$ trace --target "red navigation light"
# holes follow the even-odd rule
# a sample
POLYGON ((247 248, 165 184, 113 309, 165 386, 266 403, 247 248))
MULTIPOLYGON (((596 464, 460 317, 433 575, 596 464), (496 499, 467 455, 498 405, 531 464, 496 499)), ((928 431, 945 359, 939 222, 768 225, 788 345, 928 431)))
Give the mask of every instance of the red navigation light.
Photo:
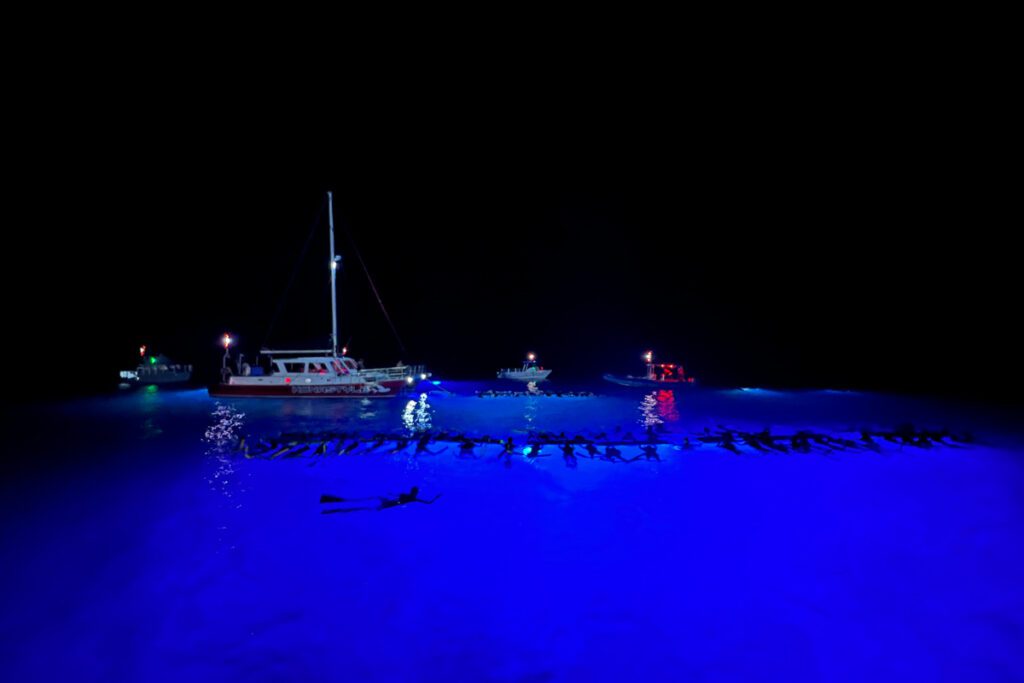
POLYGON ((285 383, 288 384, 291 382, 291 378, 287 377, 285 379, 285 383))
POLYGON ((146 345, 142 345, 139 350, 140 354, 140 357, 144 357, 146 349, 146 345))
POLYGON ((222 339, 223 347, 224 345, 225 350, 227 350, 229 346, 232 342, 233 341, 229 334, 225 334, 222 339))

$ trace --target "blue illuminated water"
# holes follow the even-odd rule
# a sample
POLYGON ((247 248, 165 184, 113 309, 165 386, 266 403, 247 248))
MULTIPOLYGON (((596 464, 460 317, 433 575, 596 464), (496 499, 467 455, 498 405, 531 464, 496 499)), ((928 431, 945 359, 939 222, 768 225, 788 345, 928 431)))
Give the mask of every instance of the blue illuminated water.
POLYGON ((692 391, 661 396, 627 391, 595 398, 475 398, 476 385, 455 384, 452 391, 370 403, 324 400, 213 401, 202 391, 149 391, 20 408, 7 415, 0 551, 0 679, 7 681, 757 681, 1007 681, 1024 679, 1024 447, 1012 414, 922 400, 840 392, 692 391), (532 431, 642 436, 649 425, 659 434, 661 462, 580 460, 571 468, 554 446, 551 457, 498 459, 497 447, 477 450, 478 459, 460 457, 454 446, 437 455, 388 454, 252 459, 234 450, 235 439, 295 432, 417 433, 446 430, 513 438, 521 448, 532 431), (789 435, 801 429, 849 437, 861 428, 888 430, 906 423, 974 437, 921 448, 880 441, 879 448, 767 453, 741 445, 738 454, 713 444, 683 443, 719 426, 789 435), (357 498, 395 494, 415 485, 436 504, 324 515, 320 494, 357 498))

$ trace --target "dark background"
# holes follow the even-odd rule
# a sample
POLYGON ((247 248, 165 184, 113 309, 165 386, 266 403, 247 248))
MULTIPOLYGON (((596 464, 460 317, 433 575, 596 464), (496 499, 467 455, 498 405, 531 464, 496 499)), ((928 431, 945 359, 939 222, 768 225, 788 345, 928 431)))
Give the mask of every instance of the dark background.
POLYGON ((643 350, 677 361, 708 385, 858 388, 1014 401, 1022 375, 1015 320, 1019 317, 1017 255, 1010 246, 1014 225, 1003 214, 1009 183, 990 161, 991 141, 936 100, 901 87, 829 90, 733 89, 680 102, 678 90, 653 99, 637 93, 591 91, 586 98, 463 94, 457 101, 425 90, 398 90, 383 101, 350 94, 340 85, 336 104, 261 93, 134 91, 132 97, 84 90, 19 133, 15 197, 6 227, 5 287, 7 368, 21 388, 16 397, 110 390, 119 369, 134 367, 139 343, 198 366, 207 379, 220 362, 218 338, 229 330, 248 354, 262 345, 323 347, 330 329, 326 222, 321 222, 302 261, 299 257, 328 189, 334 189, 339 250, 346 260, 339 282, 342 341, 370 364, 423 361, 440 377, 490 377, 531 350, 562 379, 596 379, 606 371, 638 371, 643 350), (369 290, 346 233, 358 244, 407 349, 400 350, 369 290), (287 289, 289 296, 268 339, 268 329, 287 289))

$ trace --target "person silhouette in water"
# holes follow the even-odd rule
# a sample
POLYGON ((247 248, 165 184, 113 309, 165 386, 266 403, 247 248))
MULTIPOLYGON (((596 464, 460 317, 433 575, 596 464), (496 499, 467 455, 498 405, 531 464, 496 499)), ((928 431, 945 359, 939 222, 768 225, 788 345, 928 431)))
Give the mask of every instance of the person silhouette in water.
MULTIPOLYGON (((438 494, 429 500, 425 500, 418 497, 419 491, 418 487, 413 486, 408 493, 398 494, 395 498, 377 497, 375 499, 380 501, 378 506, 365 506, 349 508, 341 508, 322 510, 322 514, 339 513, 344 513, 367 510, 381 510, 411 503, 433 504, 442 494, 438 494)), ((374 500, 375 498, 346 499, 323 493, 320 500, 321 504, 359 501, 364 500, 374 500)))

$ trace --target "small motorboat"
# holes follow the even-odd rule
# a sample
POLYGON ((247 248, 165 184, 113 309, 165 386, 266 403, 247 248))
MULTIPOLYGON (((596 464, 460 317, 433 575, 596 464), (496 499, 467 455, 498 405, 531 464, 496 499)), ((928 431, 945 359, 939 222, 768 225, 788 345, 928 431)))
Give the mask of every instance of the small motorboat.
POLYGON ((535 354, 529 353, 521 368, 517 369, 505 369, 498 371, 497 376, 500 379, 505 379, 528 382, 538 382, 546 380, 552 371, 551 369, 545 369, 537 364, 535 354))
POLYGON ((121 386, 125 388, 136 386, 185 384, 191 380, 193 369, 191 365, 174 363, 168 358, 161 354, 146 356, 146 348, 144 344, 140 349, 140 362, 134 370, 124 370, 120 371, 121 386))
POLYGON ((621 386, 649 388, 668 388, 692 386, 695 382, 694 378, 686 375, 682 364, 676 363, 655 363, 652 351, 646 351, 643 356, 646 367, 646 374, 642 376, 604 374, 603 379, 621 386))

